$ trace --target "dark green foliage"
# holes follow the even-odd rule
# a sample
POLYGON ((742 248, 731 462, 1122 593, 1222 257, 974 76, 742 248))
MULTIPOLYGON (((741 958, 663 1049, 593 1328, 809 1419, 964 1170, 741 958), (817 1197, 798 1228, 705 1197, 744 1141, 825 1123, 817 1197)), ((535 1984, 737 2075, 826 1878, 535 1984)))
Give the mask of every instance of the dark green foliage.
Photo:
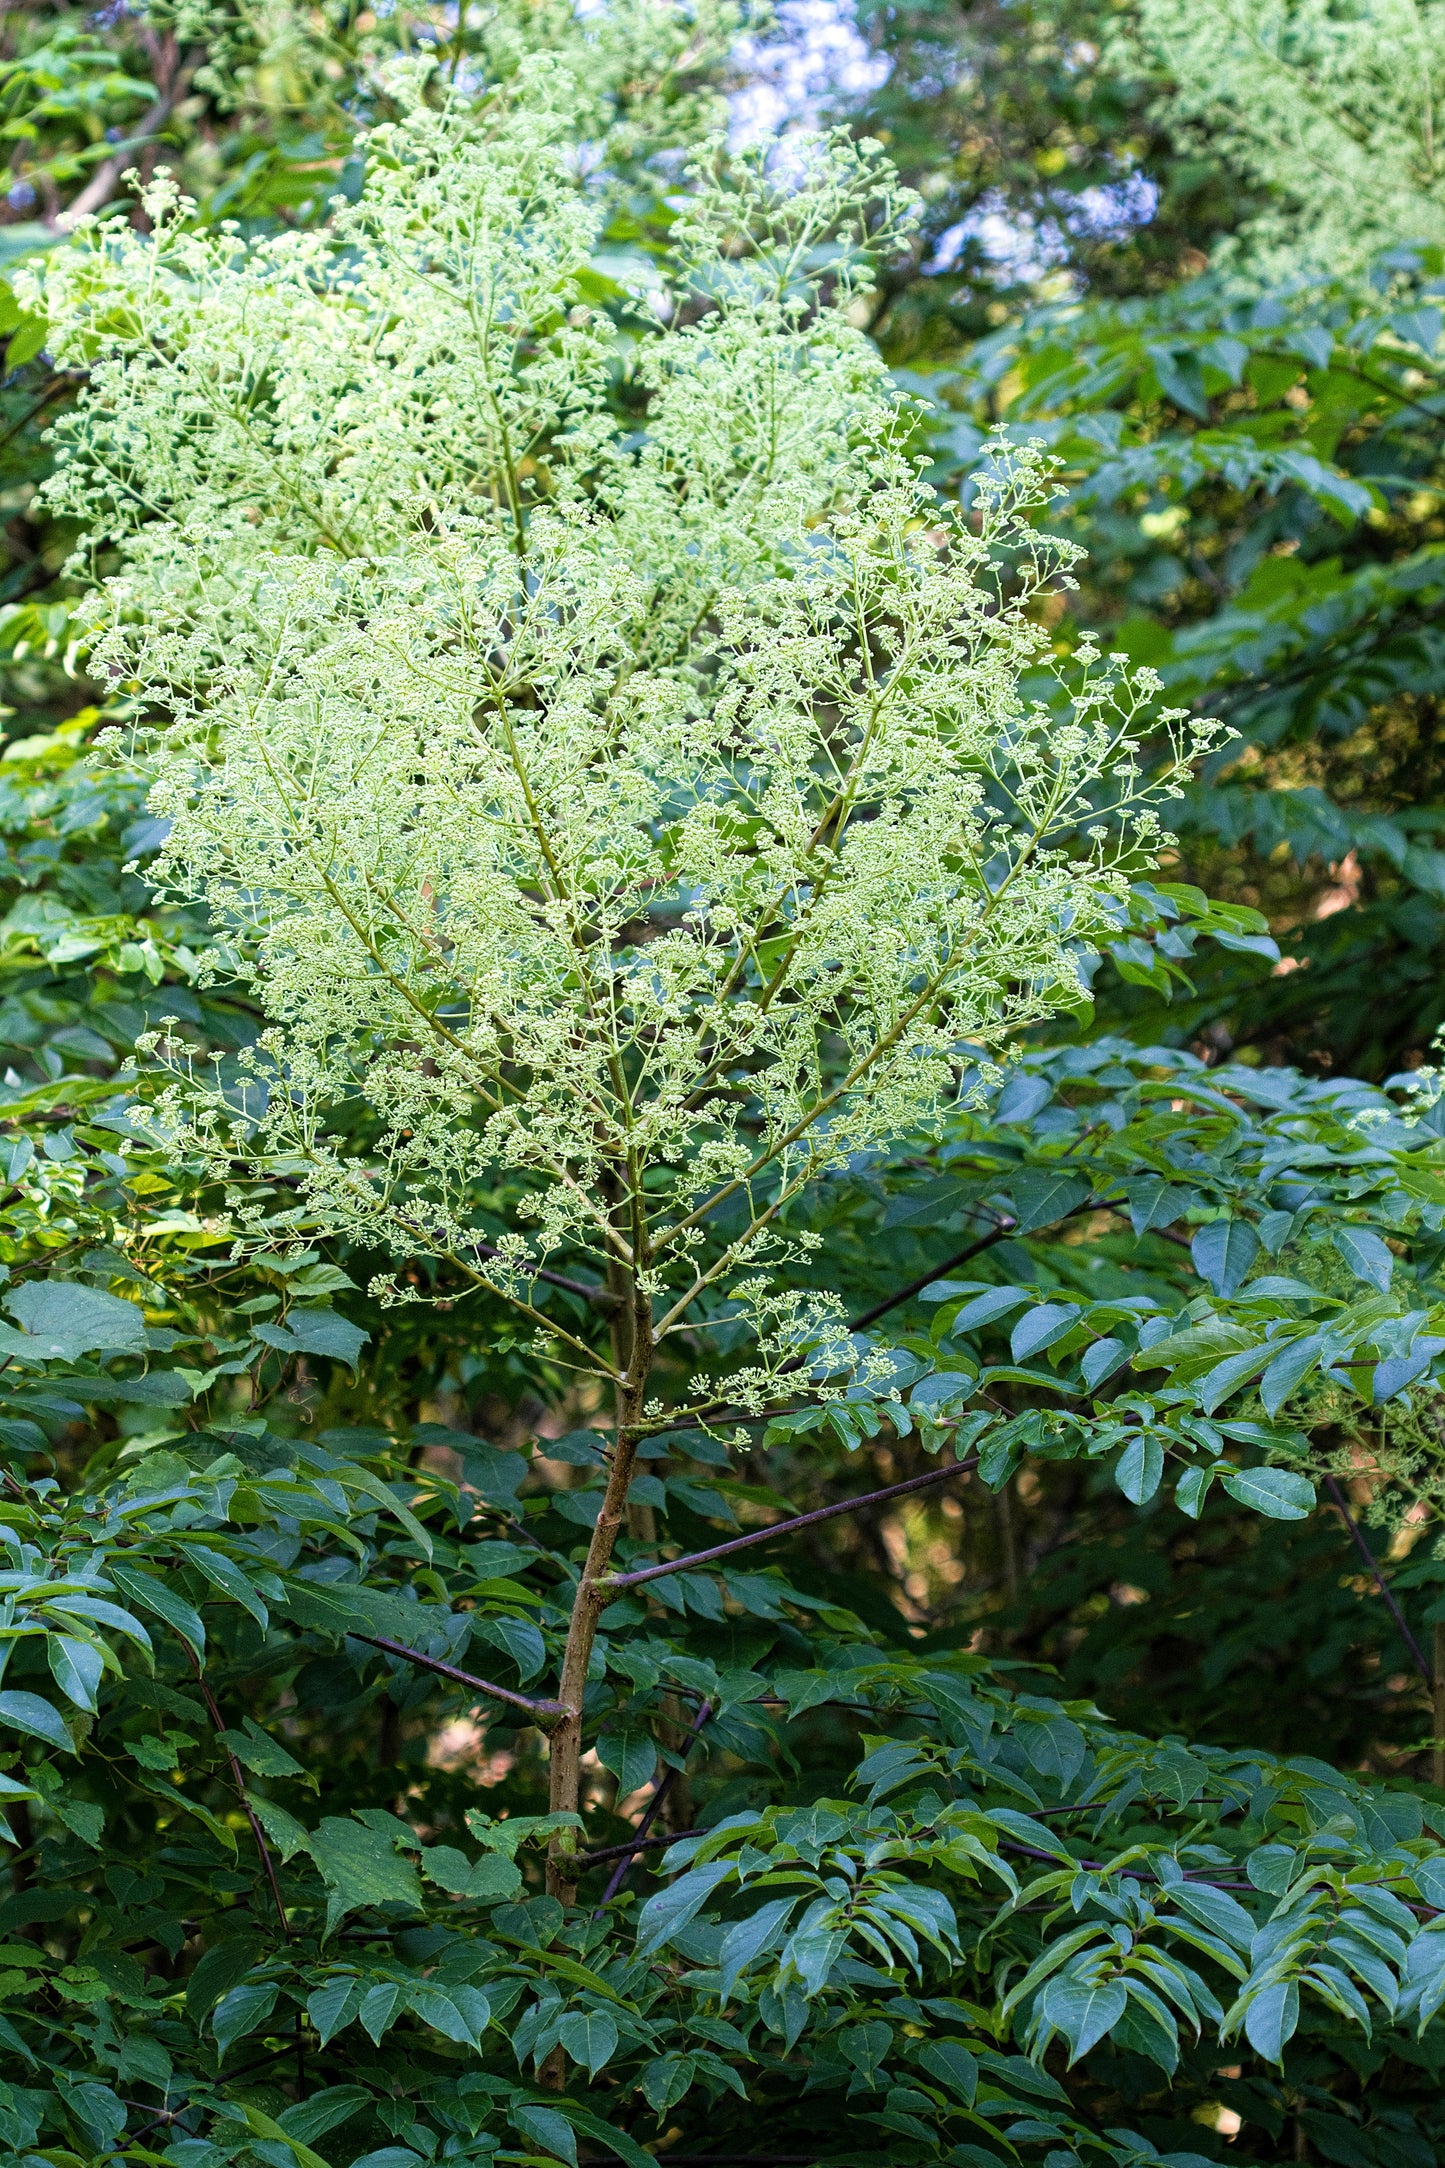
MULTIPOLYGON (((627 2160, 661 2126, 700 2149, 752 2151, 760 2107, 780 2153, 974 2163, 1059 2150, 1143 2162, 1212 2143, 1192 2112, 1238 2103, 1254 2158, 1293 2117, 1396 2126, 1407 2149, 1437 2142, 1407 2010, 1432 2007, 1436 1933, 1405 1949, 1445 1893, 1428 1791, 1358 1787, 1285 1722, 1278 1745, 1252 1753, 1212 1694, 1248 1661, 1216 1636, 1179 1698, 1211 1745, 1118 1731, 1040 1671, 998 1671, 943 1612, 921 1638, 845 1552, 760 1548, 618 1590, 589 1692, 586 1845, 614 1847, 630 1827, 623 1800, 669 1771, 667 1827, 715 1832, 651 1859, 595 1918, 614 1855, 585 1874, 575 1915, 538 1893, 547 1695, 608 1432, 584 1428, 513 1452, 433 1421, 405 1439, 327 1421, 366 1342, 331 1305, 353 1276, 319 1261, 225 1288, 172 1209, 44 1278, 29 1276, 18 1221, 5 1376, 14 1649, 4 1680, 17 1864, 0 1921, 12 1934, 13 2145, 101 2156, 126 2126, 144 2148, 166 2115, 175 2163, 435 2149, 463 2158, 597 2145, 627 2160), (1370 2049, 1349 2028, 1403 1963, 1407 2000, 1370 2049), (1244 2041, 1212 2044, 1231 2004, 1244 2041)), ((977 1245, 975 1257, 886 1318, 900 1399, 777 1410, 753 1459, 702 1433, 658 1441, 633 1491, 640 1521, 619 1552, 624 1576, 784 1514, 793 1481, 844 1499, 865 1487, 838 1450, 871 1436, 926 1474, 945 1434, 983 1460, 962 1501, 1095 1467, 1128 1499, 1156 1500, 1138 1526, 1139 1581, 1164 1602, 1159 1522, 1218 1546, 1260 1513, 1330 1574, 1333 1644, 1351 1641, 1328 1521, 1311 1518, 1312 1481, 1372 1431, 1382 1361, 1425 1375, 1445 1349, 1430 1333, 1443 1148, 1433 1118, 1409 1128, 1374 1094, 1108 1044, 1033 1058, 952 1122, 931 1154, 845 1176, 817 1212, 857 1231, 856 1292, 885 1300, 897 1270, 977 1245), (1253 1382, 1318 1318, 1340 1351, 1265 1415, 1253 1382)), ((81 1130, 75 1232, 115 1219, 154 1161, 119 1125, 115 1172, 81 1130)), ((1263 1538, 1207 1601, 1254 1604, 1302 1569, 1263 1538)), ((1435 1468, 1403 1397, 1381 1403, 1412 1493, 1432 1504, 1435 1468)), ((1097 1585, 1093 1506, 1053 1572, 1065 1611, 1097 1585)), ((1087 1634, 1065 1656, 1110 1701, 1110 1654, 1087 1634)), ((1390 1735, 1354 1709, 1340 1743, 1379 1755, 1390 1735)), ((1358 1701, 1381 1689, 1361 1650, 1358 1701)))
POLYGON ((1287 946, 1287 976, 1216 965, 1168 1020, 1125 996, 1130 1026, 1380 1076, 1427 1047, 1442 1017, 1436 992, 1441 899, 1435 697, 1439 674, 1437 280, 1422 264, 1395 266, 1393 291, 1372 311, 1342 293, 1233 302, 1207 280, 1152 302, 1036 313, 975 349, 966 373, 934 378, 939 479, 967 470, 990 420, 1051 442, 1073 484, 1062 519, 1090 553, 1076 615, 1161 672, 1170 697, 1225 718, 1238 736, 1210 762, 1178 818, 1187 870, 1209 890, 1265 908, 1287 946))

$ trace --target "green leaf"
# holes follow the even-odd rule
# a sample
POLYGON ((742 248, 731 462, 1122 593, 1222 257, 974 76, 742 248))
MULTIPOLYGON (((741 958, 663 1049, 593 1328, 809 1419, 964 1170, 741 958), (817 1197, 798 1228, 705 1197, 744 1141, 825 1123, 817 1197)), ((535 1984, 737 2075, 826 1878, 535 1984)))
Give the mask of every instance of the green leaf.
POLYGON ((422 1871, 426 1878, 453 1895, 476 1901, 502 1901, 514 1898, 524 1886, 521 1872, 511 1860, 492 1854, 472 1863, 456 1848, 443 1846, 424 1850, 421 1855, 422 1871))
POLYGON ((99 1849, 102 1840, 105 1823, 104 1809, 98 1804, 88 1801, 69 1799, 62 1793, 54 1802, 54 1810, 61 1822, 93 1849, 99 1849))
POLYGON ((1015 1210, 1017 1234, 1024 1235, 1057 1222, 1082 1205, 1091 1196, 1091 1183, 1076 1174, 1028 1170, 1014 1177, 1008 1186, 1015 1210))
POLYGON ((1244 1220, 1224 1219, 1207 1223, 1198 1230, 1191 1243, 1191 1254, 1197 1270, 1221 1298, 1236 1293, 1259 1250, 1259 1238, 1252 1224, 1244 1220))
POLYGON ((784 1938, 788 1923, 801 1899, 794 1896, 770 1901, 754 1913, 730 1926, 724 1936, 719 1955, 720 1981, 719 1992, 724 2002, 730 2000, 739 1978, 757 1958, 776 1949, 784 1938))
POLYGON ((917 2064, 972 2108, 975 2099, 979 2078, 979 2065, 974 2055, 960 2043, 950 2040, 926 2042, 917 2050, 917 2064))
POLYGON ((1294 1980, 1275 1982, 1265 1987, 1250 2000, 1245 2011, 1244 2023, 1246 2035, 1254 2049, 1268 2061, 1280 2062, 1283 2049, 1297 2029, 1299 2016, 1299 1989, 1294 1980))
POLYGON ((265 1632, 269 1624, 269 1613, 265 1603, 238 1564, 223 1553, 211 1549, 204 1544, 186 1543, 185 1559, 216 1587, 245 1608, 265 1632))
POLYGON ((91 1643, 72 1636, 52 1633, 46 1639, 46 1655, 52 1675, 63 1693, 83 1711, 93 1714, 98 1710, 96 1697, 104 1671, 104 1664, 98 1649, 91 1643))
POLYGON ((1262 1376, 1259 1389, 1261 1401, 1268 1415, 1273 1417, 1299 1383, 1318 1365, 1330 1344, 1326 1333, 1312 1333, 1290 1343, 1272 1361, 1262 1376))
POLYGON ((411 1985, 409 1995, 411 2010, 426 2024, 446 2038, 478 2048, 491 2017, 491 2006, 485 1994, 469 1985, 449 1985, 444 1988, 430 1981, 411 1985))
POLYGON ((646 1731, 622 1730, 604 1733, 598 1738, 596 1750, 602 1764, 616 1775, 618 1782, 618 1797, 620 1801, 651 1781, 657 1766, 658 1750, 652 1735, 646 1731))
POLYGON ((617 2023, 608 2013, 588 2012, 572 2012, 562 2019, 559 2028, 559 2038, 568 2055, 594 2079, 616 2051, 619 2035, 617 2023))
POLYGON ((1124 1342, 1116 1338, 1108 1337, 1096 1341, 1083 1352, 1080 1363, 1081 1372, 1087 1389, 1092 1392, 1126 1360, 1128 1351, 1124 1342))
POLYGON ((511 2124, 522 2136, 568 2164, 568 2168, 577 2168, 576 2140, 571 2124, 555 2109, 533 2104, 512 2102, 508 2111, 511 2124))
POLYGON ((1122 1980, 1099 1982, 1083 1981, 1065 1975, 1050 1981, 1039 1998, 1040 2015, 1064 2034, 1069 2050, 1068 2061, 1070 2067, 1110 2032, 1123 2016, 1129 1999, 1126 1987, 1122 1980))
POLYGON ((204 1657, 206 1641, 204 1626, 198 1614, 188 1602, 157 1576, 135 1567, 112 1560, 109 1566, 109 1577, 131 1600, 161 1618, 192 1650, 199 1659, 204 1657))
POLYGON ((1445 1346, 1445 1341, 1435 1337, 1423 1337, 1414 1342, 1406 1353, 1380 1362, 1374 1370, 1371 1390, 1372 1404, 1378 1406, 1398 1396, 1428 1372, 1435 1357, 1445 1346))
POLYGON ((310 1837, 308 1848, 330 1891, 326 1930, 328 1935, 349 1912, 372 1906, 398 1904, 419 1912, 422 1908, 421 1884, 416 1869, 397 1855, 388 1837, 358 1822, 334 1816, 324 1818, 310 1837))
POLYGON ((382 2038, 405 2008, 405 1987, 399 1981, 385 1980, 376 1983, 366 1992, 361 2001, 359 2012, 360 2024, 378 2046, 382 2038))
POLYGON ((273 2012, 279 1993, 279 1985, 275 1981, 239 1985, 226 1993, 217 2004, 211 2015, 211 2026, 222 2058, 235 2042, 260 2026, 273 2012))
POLYGON ((295 2159, 299 2168, 330 2168, 330 2164, 277 2121, 253 2105, 241 2105, 240 2112, 247 2125, 255 2135, 277 2146, 284 2147, 295 2159))
POLYGON ((1151 1433, 1140 1433, 1135 1436, 1123 1450, 1115 1467, 1115 1480, 1122 1493, 1135 1504, 1145 1503, 1157 1490, 1163 1474, 1163 1449, 1158 1439, 1151 1433))
POLYGON ((876 2084, 877 2075, 893 2045, 892 2027, 882 2019, 841 2028, 837 2036, 838 2046, 847 2060, 867 2083, 876 2084))
POLYGON ((1278 1520, 1299 1520, 1307 1518, 1317 1505, 1314 1489, 1306 1478, 1287 1470, 1266 1466, 1247 1470, 1232 1470, 1221 1477, 1224 1489, 1246 1506, 1266 1517, 1278 1520))
POLYGON ((27 316, 7 342, 3 373, 8 374, 28 363, 41 353, 48 335, 48 321, 43 317, 31 317, 27 316))
POLYGON ((975 1201, 980 1193, 980 1183, 949 1176, 936 1176, 922 1186, 891 1197, 886 1208, 883 1224, 888 1229, 910 1227, 932 1228, 941 1226, 963 1207, 975 1201))
POLYGON ((1163 1176, 1151 1175, 1125 1183, 1124 1191, 1135 1236, 1141 1236, 1151 1229, 1170 1225, 1199 1202, 1196 1192, 1170 1184, 1163 1176))
POLYGON ((283 1864, 289 1862, 298 1852, 309 1851, 311 1842, 310 1832, 283 1807, 258 1795, 253 1795, 250 1803, 272 1845, 279 1851, 283 1864))
POLYGON ((251 1935, 242 1935, 216 1944, 204 1951, 186 1982, 186 2010, 192 2022, 200 2026, 220 1998, 242 1981, 260 1953, 260 1944, 251 1935))
POLYGON ((687 2095, 696 2078, 697 2066, 694 2057, 675 2053, 656 2058, 643 2067, 639 2081, 641 2089, 650 2106, 660 2115, 687 2095))
POLYGON ((521 1685, 525 1687, 538 1677, 546 1667, 546 1645, 540 1629, 529 1620, 513 1617, 495 1617, 479 1621, 473 1632, 503 1651, 516 1665, 521 1685))
POLYGON ((329 1308, 293 1309, 286 1317, 286 1327, 293 1345, 302 1352, 320 1355, 342 1363, 354 1371, 362 1349, 372 1336, 329 1308))
POLYGON ((1215 1468, 1196 1465, 1187 1468, 1181 1476, 1175 1488, 1175 1499, 1179 1509, 1189 1517, 1199 1519, 1208 1491, 1214 1481, 1216 1472, 1215 1468))
POLYGON ((1212 1931, 1234 1947, 1248 1952, 1256 1930, 1256 1922, 1237 1900, 1223 1891, 1198 1882, 1180 1882, 1170 1884, 1169 1895, 1171 1904, 1212 1931))
POLYGON ((651 1954, 683 1929, 695 1916, 715 1889, 736 1875, 736 1867, 731 1861, 716 1861, 689 1870, 675 1883, 648 1899, 638 1917, 638 1950, 641 1955, 651 1954))
POLYGON ((309 1995, 307 2002, 307 2014, 324 2047, 357 2016, 365 1986, 355 1976, 341 1975, 328 1981, 309 1995))
POLYGON ((256 1726, 252 1720, 245 1719, 245 1731, 227 1730, 220 1735, 223 1743, 243 1766, 264 1777, 279 1778, 306 1775, 305 1769, 293 1756, 256 1726))
POLYGON ((10 1291, 3 1304, 30 1338, 34 1351, 31 1359, 73 1361, 82 1355, 103 1350, 137 1352, 146 1348, 144 1315, 137 1305, 81 1283, 52 1279, 31 1281, 10 1291))
POLYGON ((307 2145, 330 2132, 370 2103, 373 2096, 363 2087, 352 2084, 324 2088, 291 2105, 276 2120, 290 2142, 298 2140, 307 2145))
POLYGON ((1014 1326, 1010 1340, 1010 1350, 1014 1360, 1020 1362, 1054 1344, 1068 1334, 1081 1314, 1080 1305, 1065 1303, 1048 1303, 1028 1311, 1014 1326))
POLYGON ((0 1693, 0 1724, 41 1739, 67 1753, 74 1754, 77 1750, 62 1718, 53 1706, 40 1697, 27 1691, 9 1690, 0 1693))
POLYGON ((566 1828, 582 1830, 581 1820, 574 1812, 558 1811, 539 1816, 510 1816, 496 1821, 477 1808, 468 1808, 464 1816, 468 1829, 485 1849, 501 1854, 511 1861, 524 1843, 540 1844, 557 1831, 566 1828))
POLYGON ((628 2168, 654 2168, 658 2156, 645 2150, 632 2139, 599 2116, 574 2101, 569 2108, 570 2117, 577 2130, 610 2150, 628 2168))
POLYGON ((977 1330, 1031 1301, 1032 1296, 1029 1290, 1013 1287, 994 1287, 985 1290, 964 1305, 953 1318, 950 1330, 955 1334, 977 1330))
POLYGON ((1388 1292, 1392 1283, 1395 1259, 1384 1238, 1373 1230, 1355 1225, 1344 1225, 1330 1228, 1329 1240, 1355 1277, 1373 1285, 1382 1292, 1388 1292))
POLYGON ((128 1379, 102 1378, 77 1378, 67 1381, 78 1396, 88 1403, 103 1406, 115 1404, 176 1408, 189 1405, 195 1396, 195 1388, 184 1375, 172 1370, 163 1370, 128 1379))
POLYGON ((1209 1370, 1194 1383, 1193 1391, 1198 1404, 1206 1414, 1210 1414, 1257 1371, 1270 1363, 1271 1351, 1268 1344, 1262 1343, 1258 1347, 1246 1349, 1231 1355, 1209 1370))

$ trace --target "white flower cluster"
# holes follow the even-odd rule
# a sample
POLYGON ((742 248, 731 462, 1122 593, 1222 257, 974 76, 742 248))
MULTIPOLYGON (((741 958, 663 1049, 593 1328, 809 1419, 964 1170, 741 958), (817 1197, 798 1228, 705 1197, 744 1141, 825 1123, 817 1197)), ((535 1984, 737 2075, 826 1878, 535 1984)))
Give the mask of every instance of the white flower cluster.
POLYGON ((1053 490, 1041 453, 1000 449, 970 513, 937 499, 908 451, 913 420, 848 311, 907 207, 875 147, 833 139, 700 172, 683 206, 664 306, 630 349, 586 303, 597 213, 568 153, 573 90, 565 69, 537 61, 492 100, 429 104, 417 70, 405 119, 373 135, 364 197, 322 232, 258 240, 195 233, 164 181, 149 192, 152 236, 99 226, 41 274, 59 356, 91 368, 52 497, 125 545, 127 568, 92 597, 93 664, 135 695, 156 810, 174 824, 155 881, 208 904, 226 957, 269 1017, 250 1117, 182 1082, 161 1115, 207 1140, 218 1168, 264 1168, 294 1199, 263 1231, 326 1229, 407 1256, 446 1255, 507 1300, 532 1308, 538 1266, 600 1260, 621 1326, 610 1362, 549 1321, 550 1345, 621 1377, 635 1413, 655 1347, 726 1305, 754 1317, 761 1362, 736 1382, 754 1400, 795 1357, 845 1370, 851 1350, 827 1301, 786 1297, 777 1268, 805 1254, 788 1220, 816 1176, 929 1121, 979 1048, 1082 998, 1077 955, 1116 922, 1118 898, 1158 841, 1157 811, 1195 747, 1143 777, 1137 751, 1156 685, 1084 659, 1065 713, 1038 698, 1055 657, 1037 605, 1069 559, 1037 526, 1053 490))

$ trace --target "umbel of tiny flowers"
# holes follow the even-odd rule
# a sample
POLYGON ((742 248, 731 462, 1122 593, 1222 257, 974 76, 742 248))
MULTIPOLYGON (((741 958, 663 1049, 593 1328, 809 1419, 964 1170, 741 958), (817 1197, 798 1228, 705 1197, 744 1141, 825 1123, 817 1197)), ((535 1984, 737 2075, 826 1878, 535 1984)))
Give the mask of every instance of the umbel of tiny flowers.
MULTIPOLYGON (((1197 749, 1179 714, 1151 715, 1157 681, 1079 657, 1064 700, 1030 693, 1054 656, 1036 606, 1073 554, 1039 527, 1055 489, 1039 447, 995 446, 968 513, 936 497, 908 449, 913 418, 848 312, 909 208, 875 146, 833 139, 701 164, 678 226, 668 294, 633 371, 645 426, 612 411, 613 335, 582 299, 596 216, 566 154, 569 85, 558 68, 538 65, 483 105, 423 102, 373 138, 365 194, 324 233, 257 241, 195 234, 166 183, 149 192, 150 237, 104 227, 42 274, 61 357, 85 353, 92 370, 53 495, 123 542, 128 564, 87 606, 94 661, 129 696, 168 840, 150 877, 160 891, 206 903, 217 935, 207 968, 240 979, 269 1019, 237 1092, 177 1066, 144 1119, 225 1177, 269 1176, 269 1201, 233 1200, 247 1242, 273 1246, 322 1231, 407 1259, 438 1257, 531 1319, 547 1352, 612 1391, 616 1426, 608 1484, 580 1585, 558 1698, 576 1713, 639 1441, 718 1397, 756 1411, 801 1364, 820 1395, 873 1376, 831 1299, 789 1285, 809 1246, 794 1221, 819 1177, 936 1119, 978 1052, 1083 997, 1080 962, 1161 840, 1158 810, 1197 749), (661 1353, 723 1317, 750 1334, 751 1354, 664 1410, 652 1385, 661 1353), (556 1269, 599 1271, 606 1337, 545 1314, 540 1294, 556 1269), (1175 761, 1141 770, 1143 730, 1173 732, 1175 761)), ((553 1806, 575 1806, 580 1715, 552 1732, 553 1806)))

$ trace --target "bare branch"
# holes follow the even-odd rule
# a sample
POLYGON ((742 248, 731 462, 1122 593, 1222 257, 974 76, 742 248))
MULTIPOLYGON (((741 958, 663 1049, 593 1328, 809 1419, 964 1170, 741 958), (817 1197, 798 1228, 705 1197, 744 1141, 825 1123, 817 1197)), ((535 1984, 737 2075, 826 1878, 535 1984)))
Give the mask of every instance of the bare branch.
POLYGON ((250 1798, 240 1762, 225 1740, 226 1724, 196 1652, 188 1649, 197 1684, 204 1700, 219 1742, 226 1755, 232 1780, 259 1854, 277 1914, 283 1939, 290 1941, 291 1931, 274 1863, 261 1825, 250 1798))
POLYGON ((918 1491, 972 1470, 979 1463, 977 1454, 958 1461, 950 1462, 894 1485, 823 1507, 748 1533, 700 1552, 625 1574, 609 1576, 603 1585, 609 1589, 623 1589, 709 1563, 775 1538, 794 1534, 801 1529, 918 1491))
POLYGON ((1342 1489, 1333 1474, 1326 1474, 1324 1480, 1332 1501, 1340 1514, 1351 1540, 1371 1575, 1418 1672, 1428 1689, 1434 1684, 1432 1668, 1426 1659, 1357 1521, 1350 1511, 1342 1489))
MULTIPOLYGON (((621 1848, 622 1855, 605 1888, 595 1916, 602 1913, 624 1884, 637 1850, 650 1841, 678 1841, 674 1839, 648 1840, 646 1832, 665 1800, 677 1771, 672 1765, 668 1765, 657 1780, 646 1808, 637 1826, 636 1835, 632 1844, 621 1848)), ((684 1762, 689 1750, 711 1718, 713 1711, 711 1700, 703 1699, 681 1751, 684 1762)))
POLYGON ((528 1697, 470 1674, 442 1660, 431 1657, 386 1637, 350 1632, 348 1638, 364 1642, 385 1652, 469 1688, 478 1693, 525 1712, 536 1721, 557 1720, 574 1712, 567 1705, 555 1700, 528 1697))

